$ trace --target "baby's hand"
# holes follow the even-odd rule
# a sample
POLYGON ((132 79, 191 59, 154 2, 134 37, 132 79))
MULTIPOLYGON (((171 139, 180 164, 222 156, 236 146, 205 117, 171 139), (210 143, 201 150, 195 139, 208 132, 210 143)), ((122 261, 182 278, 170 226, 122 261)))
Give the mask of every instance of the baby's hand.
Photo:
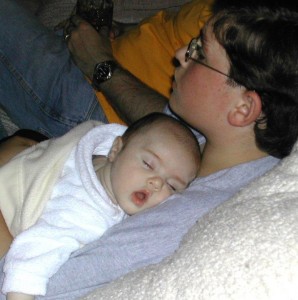
POLYGON ((33 295, 23 294, 24 293, 9 292, 8 294, 7 292, 6 299, 9 300, 34 300, 35 297, 33 295))

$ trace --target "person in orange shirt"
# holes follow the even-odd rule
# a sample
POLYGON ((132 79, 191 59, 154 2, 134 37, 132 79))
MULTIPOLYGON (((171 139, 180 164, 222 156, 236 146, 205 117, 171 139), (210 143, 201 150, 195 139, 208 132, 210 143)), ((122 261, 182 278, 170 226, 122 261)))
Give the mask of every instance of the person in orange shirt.
MULTIPOLYGON (((213 0, 194 0, 183 5, 177 13, 164 10, 151 17, 147 18, 135 27, 126 32, 112 41, 113 54, 115 58, 121 65, 141 81, 167 98, 170 96, 172 81, 175 67, 173 60, 176 51, 180 48, 189 43, 192 37, 196 36, 212 13, 212 8, 213 0)), ((115 111, 101 92, 97 92, 97 96, 105 112, 109 122, 124 123, 124 122, 115 111)))

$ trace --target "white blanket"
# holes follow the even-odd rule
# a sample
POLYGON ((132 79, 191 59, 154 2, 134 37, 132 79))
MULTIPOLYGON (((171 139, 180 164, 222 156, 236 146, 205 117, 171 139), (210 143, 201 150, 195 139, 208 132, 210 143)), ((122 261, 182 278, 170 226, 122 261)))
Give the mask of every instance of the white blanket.
POLYGON ((58 177, 64 164, 75 144, 77 144, 81 137, 91 129, 101 123, 93 121, 89 121, 79 125, 62 137, 45 141, 22 152, 8 163, 0 168, 0 208, 11 234, 15 236, 35 223, 42 211, 46 202, 49 198, 52 188, 58 177), (42 194, 43 199, 39 200, 42 194))
POLYGON ((127 299, 134 300, 146 299, 151 300, 160 299, 164 300, 181 299, 189 300, 193 299, 216 300, 228 299, 247 300, 267 299, 286 300, 298 299, 298 144, 296 143, 291 155, 283 160, 277 167, 245 188, 232 198, 201 219, 186 236, 178 251, 171 257, 158 264, 133 272, 114 282, 99 289, 88 295, 83 299, 127 299))

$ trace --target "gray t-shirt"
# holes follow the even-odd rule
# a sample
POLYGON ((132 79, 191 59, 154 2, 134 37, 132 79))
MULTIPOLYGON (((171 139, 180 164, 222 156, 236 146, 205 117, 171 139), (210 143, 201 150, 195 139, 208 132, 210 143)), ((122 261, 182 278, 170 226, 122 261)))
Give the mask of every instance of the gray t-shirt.
MULTIPOLYGON (((46 297, 37 297, 37 299, 75 299, 108 282, 128 272, 147 265, 160 262, 164 258, 174 252, 178 247, 185 233, 194 225, 196 221, 209 211, 232 196, 244 186, 270 169, 279 161, 275 158, 268 157, 236 166, 230 169, 222 170, 209 176, 196 179, 190 187, 182 194, 174 195, 166 202, 155 208, 133 216, 113 227, 100 239, 75 252, 72 256, 50 280, 46 297)), ((2 294, 0 299, 5 299, 2 294)), ((0 266, 3 267, 3 259, 0 266)), ((3 280, 3 272, 0 279, 3 280)))

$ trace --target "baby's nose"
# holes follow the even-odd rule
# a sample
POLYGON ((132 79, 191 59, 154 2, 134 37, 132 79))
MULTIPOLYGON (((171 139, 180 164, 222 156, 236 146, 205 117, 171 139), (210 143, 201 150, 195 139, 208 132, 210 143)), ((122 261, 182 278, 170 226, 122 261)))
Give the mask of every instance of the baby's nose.
POLYGON ((163 185, 163 181, 161 177, 157 176, 153 177, 152 177, 147 180, 147 187, 151 190, 156 192, 161 190, 161 189, 163 185))

